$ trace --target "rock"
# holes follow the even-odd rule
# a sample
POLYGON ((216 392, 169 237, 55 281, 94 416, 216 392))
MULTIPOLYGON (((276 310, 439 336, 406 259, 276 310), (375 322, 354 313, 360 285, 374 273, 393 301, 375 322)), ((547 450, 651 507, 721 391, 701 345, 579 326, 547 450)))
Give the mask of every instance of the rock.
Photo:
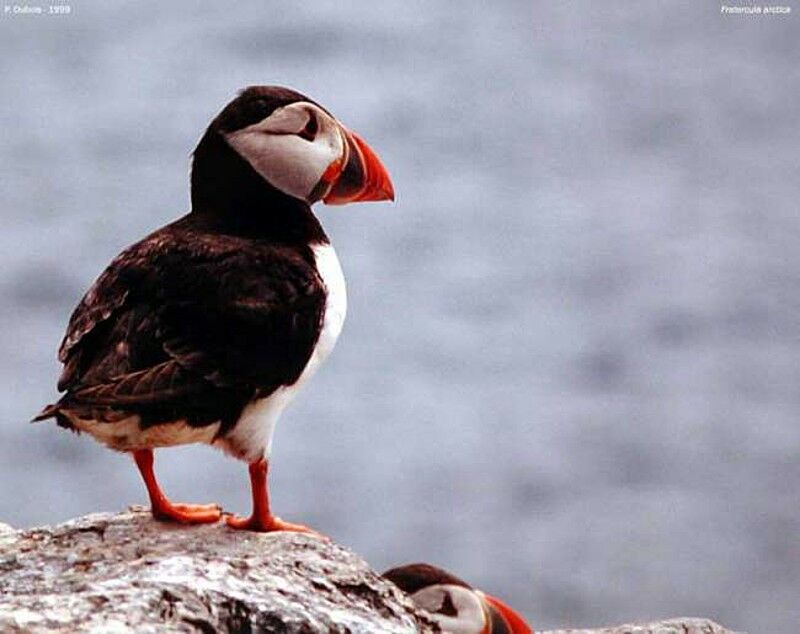
POLYGON ((646 624, 629 624, 601 629, 561 630, 536 633, 539 634, 736 634, 708 619, 690 618, 678 618, 646 624))
POLYGON ((346 549, 316 537, 287 533, 262 534, 233 531, 220 524, 190 527, 154 522, 145 509, 132 509, 124 514, 93 514, 56 526, 16 532, 0 531, 0 632, 11 632, 252 632, 310 633, 323 632, 365 632, 407 633, 436 631, 429 620, 397 588, 372 571, 365 562, 346 549))
MULTIPOLYGON (((120 514, 92 514, 56 526, 17 531, 0 522, 0 629, 1 633, 88 632, 111 634, 177 632, 228 633, 253 632, 290 634, 341 633, 430 633, 439 631, 426 613, 415 608, 412 601, 351 552, 322 538, 290 533, 261 534, 231 530, 220 524, 190 527, 155 522, 146 509, 137 507, 120 514)), ((542 634, 733 634, 715 623, 701 619, 679 619, 644 625, 631 625, 595 630, 561 630, 542 634)))

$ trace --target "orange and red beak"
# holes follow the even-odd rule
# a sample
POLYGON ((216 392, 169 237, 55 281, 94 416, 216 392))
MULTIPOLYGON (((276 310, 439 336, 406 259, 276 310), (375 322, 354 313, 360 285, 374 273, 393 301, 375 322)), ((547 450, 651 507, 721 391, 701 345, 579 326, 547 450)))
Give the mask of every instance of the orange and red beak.
POLYGON ((357 202, 394 200, 394 190, 388 172, 374 151, 359 136, 342 126, 342 131, 346 147, 342 157, 330 165, 321 180, 330 187, 322 199, 325 204, 336 205, 357 202))
POLYGON ((474 591, 482 598, 487 614, 487 621, 486 634, 533 634, 533 630, 520 615, 509 606, 500 600, 496 598, 479 591, 474 591))

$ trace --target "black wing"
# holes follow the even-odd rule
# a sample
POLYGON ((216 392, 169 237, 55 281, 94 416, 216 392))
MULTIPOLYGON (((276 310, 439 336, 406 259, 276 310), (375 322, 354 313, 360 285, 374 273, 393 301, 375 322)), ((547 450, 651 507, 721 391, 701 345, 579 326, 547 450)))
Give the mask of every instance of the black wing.
POLYGON ((67 392, 58 404, 43 411, 42 417, 57 415, 57 409, 85 410, 114 419, 120 411, 140 413, 144 424, 174 419, 178 415, 197 425, 223 420, 223 428, 235 421, 245 403, 256 395, 265 396, 281 386, 294 383, 301 374, 316 344, 325 304, 325 288, 314 267, 310 250, 270 245, 249 239, 199 232, 181 220, 157 232, 120 254, 97 280, 73 313, 59 355, 65 367, 58 388, 67 392))

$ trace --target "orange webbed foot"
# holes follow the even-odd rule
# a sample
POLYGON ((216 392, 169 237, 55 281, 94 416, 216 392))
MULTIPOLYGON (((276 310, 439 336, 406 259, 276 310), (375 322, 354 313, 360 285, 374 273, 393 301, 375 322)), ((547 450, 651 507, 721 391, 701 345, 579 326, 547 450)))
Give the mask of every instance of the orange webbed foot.
POLYGON ((196 524, 215 523, 221 518, 222 510, 220 506, 215 504, 202 505, 192 504, 180 504, 172 503, 161 490, 156 480, 153 468, 153 449, 141 449, 132 452, 135 461, 145 483, 151 503, 151 511, 154 518, 163 521, 170 521, 185 524, 196 524))
POLYGON ((214 523, 220 520, 222 514, 222 510, 220 506, 216 504, 209 504, 205 505, 195 504, 183 504, 166 502, 152 508, 152 513, 155 519, 162 521, 171 521, 186 524, 199 524, 214 523))
POLYGON ((273 532, 280 531, 304 533, 325 538, 325 537, 316 531, 304 525, 287 522, 275 516, 270 516, 266 518, 262 518, 255 516, 243 517, 232 515, 227 515, 225 519, 226 523, 230 528, 238 530, 247 530, 259 532, 273 532))
POLYGON ((253 504, 253 510, 251 516, 247 518, 226 514, 225 522, 229 527, 236 530, 247 530, 259 532, 274 532, 281 531, 303 533, 315 536, 327 540, 325 536, 304 525, 287 522, 272 514, 270 509, 267 477, 269 462, 263 457, 249 464, 253 504))

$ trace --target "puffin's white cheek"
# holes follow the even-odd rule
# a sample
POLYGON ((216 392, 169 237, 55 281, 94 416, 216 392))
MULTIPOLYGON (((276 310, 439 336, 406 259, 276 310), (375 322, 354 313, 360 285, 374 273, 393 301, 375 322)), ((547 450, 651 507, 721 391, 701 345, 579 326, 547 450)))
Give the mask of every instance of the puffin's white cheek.
POLYGON ((300 199, 307 199, 327 168, 338 156, 336 150, 322 141, 310 142, 295 135, 274 135, 245 129, 226 136, 227 142, 270 184, 283 192, 300 199))
POLYGON ((412 599, 416 605, 429 612, 443 631, 449 634, 481 634, 486 623, 484 613, 479 598, 468 589, 461 586, 446 584, 437 584, 422 589, 412 595, 412 599))

